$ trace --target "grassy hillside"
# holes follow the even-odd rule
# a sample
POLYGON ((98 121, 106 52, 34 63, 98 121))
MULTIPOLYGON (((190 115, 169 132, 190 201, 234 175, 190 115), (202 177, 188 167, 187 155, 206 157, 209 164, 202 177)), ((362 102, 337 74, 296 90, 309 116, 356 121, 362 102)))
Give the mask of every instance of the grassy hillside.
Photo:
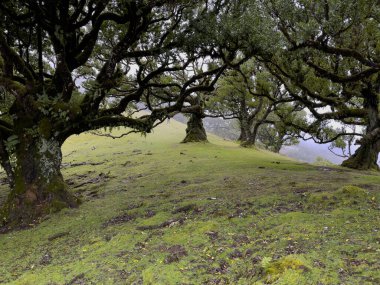
MULTIPOLYGON (((173 121, 168 125, 163 125, 147 138, 135 134, 118 140, 85 134, 71 138, 64 146, 64 175, 74 193, 82 198, 83 203, 78 209, 68 209, 52 214, 39 224, 29 229, 0 235, 0 284, 273 284, 313 284, 317 285, 346 284, 380 284, 380 174, 372 172, 360 172, 337 168, 307 165, 265 151, 239 148, 236 144, 210 136, 210 144, 178 144, 184 135, 184 125, 173 121)), ((6 191, 3 185, 0 191, 0 200, 5 198, 6 191)))

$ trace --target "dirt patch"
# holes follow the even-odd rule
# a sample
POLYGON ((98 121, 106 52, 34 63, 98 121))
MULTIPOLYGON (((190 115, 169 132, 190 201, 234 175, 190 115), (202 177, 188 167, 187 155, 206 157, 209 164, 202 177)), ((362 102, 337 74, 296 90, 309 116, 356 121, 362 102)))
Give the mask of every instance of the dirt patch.
POLYGON ((141 155, 142 154, 142 150, 138 149, 134 149, 136 150, 133 150, 131 155, 141 155))
POLYGON ((300 245, 295 241, 288 241, 288 243, 286 247, 285 248, 285 253, 288 255, 296 254, 300 254, 304 253, 304 250, 302 249, 302 245, 300 245))
POLYGON ((89 165, 94 166, 101 165, 109 161, 107 160, 105 160, 101 162, 86 162, 74 163, 68 162, 70 163, 62 163, 61 167, 62 169, 67 168, 71 168, 80 166, 84 166, 89 165))
POLYGON ((117 216, 113 218, 102 224, 102 227, 105 228, 109 226, 117 225, 122 224, 127 222, 132 221, 136 219, 136 216, 132 215, 126 213, 119 216, 117 216))
POLYGON ((88 281, 89 280, 85 278, 85 274, 83 273, 81 274, 80 274, 74 277, 72 280, 65 284, 66 285, 82 285, 89 284, 88 281))
POLYGON ((187 256, 188 254, 186 250, 183 246, 179 245, 174 245, 164 249, 164 251, 168 252, 170 254, 168 255, 167 255, 164 262, 167 264, 180 261, 181 258, 187 256))
POLYGON ((219 233, 217 232, 212 231, 204 233, 208 236, 211 241, 212 242, 216 241, 218 239, 219 233))
POLYGON ((145 176, 142 174, 136 174, 138 175, 129 176, 121 181, 126 184, 135 182, 138 178, 141 178, 145 176))
POLYGON ((197 206, 194 204, 188 204, 190 205, 186 205, 176 209, 172 211, 172 214, 183 213, 188 213, 192 211, 196 211, 197 210, 197 206))
POLYGON ((133 162, 128 160, 128 161, 125 162, 121 164, 122 166, 127 168, 131 167, 135 167, 143 164, 142 162, 138 163, 139 162, 133 162))
MULTIPOLYGON (((228 272, 228 269, 230 266, 227 261, 223 260, 221 260, 218 265, 218 267, 214 267, 208 270, 207 272, 210 274, 216 275, 225 274, 228 272)), ((221 284, 219 283, 210 283, 213 284, 221 284)), ((210 284, 209 282, 208 284, 210 284)))
MULTIPOLYGON (((97 177, 92 178, 85 182, 83 183, 86 184, 96 184, 107 181, 108 180, 112 177, 109 176, 109 172, 108 174, 103 173, 99 173, 97 177)), ((80 186, 77 185, 75 188, 81 187, 80 186)), ((84 184, 80 185, 82 186, 84 184)))
POLYGON ((233 238, 234 241, 239 244, 246 244, 250 243, 250 238, 248 236, 244 235, 234 235, 233 238))
POLYGON ((72 151, 69 153, 63 156, 63 157, 67 157, 72 155, 73 154, 77 152, 77 150, 73 150, 75 151, 72 151))
POLYGON ((229 254, 229 258, 232 259, 236 259, 243 258, 244 256, 242 252, 237 249, 234 250, 234 251, 229 254))
POLYGON ((176 219, 171 219, 160 224, 154 225, 144 226, 140 226, 135 229, 142 231, 147 230, 162 229, 160 228, 172 227, 177 225, 181 225, 184 223, 185 219, 183 218, 180 218, 176 219))
POLYGON ((280 203, 276 205, 273 206, 271 210, 271 213, 279 213, 277 214, 292 212, 300 211, 304 210, 304 205, 300 202, 288 202, 286 203, 280 203))
MULTIPOLYGON (((89 175, 78 175, 74 178, 76 179, 69 179, 67 180, 67 184, 71 186, 73 189, 80 188, 86 185, 92 184, 96 184, 101 183, 108 181, 111 177, 107 174, 103 173, 99 173, 98 175, 94 177, 90 177, 89 175), (78 183, 78 182, 79 178, 80 180, 85 179, 85 180, 78 183)), ((89 174, 93 173, 94 172, 90 172, 89 174)))

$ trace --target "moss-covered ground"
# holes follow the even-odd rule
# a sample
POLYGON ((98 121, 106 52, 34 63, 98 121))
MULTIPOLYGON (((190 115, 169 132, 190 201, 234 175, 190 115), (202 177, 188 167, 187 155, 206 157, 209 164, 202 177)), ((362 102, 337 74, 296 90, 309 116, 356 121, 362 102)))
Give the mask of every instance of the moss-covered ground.
MULTIPOLYGON (((307 165, 266 151, 241 148, 236 144, 209 135, 209 144, 179 144, 185 134, 185 126, 173 121, 169 125, 165 124, 146 137, 131 135, 118 140, 86 134, 71 138, 64 146, 63 174, 71 189, 83 202, 78 209, 67 209, 52 214, 39 224, 27 229, 0 235, 0 284, 261 284, 313 284, 317 285, 350 284, 380 284, 380 175, 375 172, 359 172, 336 167, 307 165)), ((4 200, 7 190, 3 184, 0 189, 0 200, 4 200)))

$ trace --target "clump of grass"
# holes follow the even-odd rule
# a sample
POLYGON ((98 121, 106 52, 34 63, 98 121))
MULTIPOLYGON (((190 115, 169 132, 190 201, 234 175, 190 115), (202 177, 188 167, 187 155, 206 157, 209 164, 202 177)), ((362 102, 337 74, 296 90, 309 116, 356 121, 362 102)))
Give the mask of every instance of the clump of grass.
POLYGON ((348 185, 342 187, 334 192, 327 192, 313 193, 308 197, 307 206, 310 209, 329 209, 331 210, 338 206, 347 206, 364 205, 369 199, 369 194, 366 190, 356 186, 348 185))
MULTIPOLYGON (((304 272, 309 271, 309 269, 304 262, 299 259, 295 256, 289 255, 274 261, 268 257, 264 257, 261 263, 262 268, 264 272, 264 276, 265 282, 271 284, 278 280, 283 275, 287 274, 293 276, 296 282, 298 275, 304 272), (294 272, 288 272, 292 270, 294 272)), ((293 282, 288 284, 294 284, 293 282)))
POLYGON ((364 189, 356 186, 348 185, 349 186, 344 186, 337 191, 336 194, 337 198, 339 198, 349 200, 354 200, 365 201, 368 199, 369 195, 368 191, 367 191, 364 189))

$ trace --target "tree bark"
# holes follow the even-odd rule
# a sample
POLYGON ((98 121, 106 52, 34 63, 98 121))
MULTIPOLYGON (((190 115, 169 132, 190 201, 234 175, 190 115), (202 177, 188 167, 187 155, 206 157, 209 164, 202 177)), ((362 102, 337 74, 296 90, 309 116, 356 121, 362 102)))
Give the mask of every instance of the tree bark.
POLYGON ((184 140, 182 141, 183 143, 194 142, 207 142, 207 135, 203 125, 203 116, 200 114, 196 113, 192 113, 187 123, 186 136, 184 140))
POLYGON ((11 189, 13 188, 15 184, 14 173, 12 166, 9 159, 9 155, 6 149, 6 147, 4 141, 0 135, 0 161, 1 165, 5 171, 7 176, 8 184, 11 189))
POLYGON ((248 135, 246 129, 241 126, 240 129, 240 134, 238 140, 238 141, 243 142, 243 141, 247 141, 248 137, 248 135))
POLYGON ((240 145, 244 147, 248 143, 251 133, 251 127, 249 121, 247 110, 246 102, 244 97, 243 95, 240 99, 240 106, 239 104, 240 111, 239 120, 241 132, 240 136, 238 140, 240 143, 240 145))
POLYGON ((380 150, 380 132, 379 99, 377 94, 372 92, 368 88, 363 91, 365 100, 364 101, 364 106, 368 113, 367 119, 368 123, 366 135, 359 141, 360 146, 353 155, 343 162, 342 166, 355 169, 365 170, 374 169, 379 170, 379 167, 377 163, 378 157, 380 150))
POLYGON ((244 114, 242 109, 241 113, 240 122, 239 121, 240 125, 241 133, 239 139, 240 145, 243 147, 250 147, 254 145, 255 144, 255 140, 253 137, 253 135, 251 129, 251 123, 249 120, 248 115, 244 109, 244 112, 244 114))
POLYGON ((250 118, 252 119, 248 122, 247 131, 246 129, 247 134, 247 138, 245 141, 241 141, 241 146, 246 147, 251 147, 255 146, 257 140, 258 132, 259 129, 262 123, 263 122, 259 121, 255 123, 252 122, 254 118, 250 118), (251 127, 253 123, 253 128, 251 131, 251 127))
POLYGON ((250 133, 251 133, 249 124, 245 120, 241 120, 240 123, 240 131, 241 129, 240 135, 238 139, 241 145, 247 142, 249 142, 248 141, 250 137, 250 133))
POLYGON ((244 147, 248 148, 249 147, 253 147, 256 143, 257 131, 257 129, 255 133, 255 127, 253 131, 249 130, 247 132, 247 138, 245 140, 241 140, 240 143, 241 146, 244 147))
POLYGON ((49 213, 58 211, 66 207, 76 207, 78 202, 76 198, 69 193, 62 176, 60 169, 62 157, 61 150, 61 144, 53 139, 47 139, 42 137, 32 138, 27 135, 19 135, 20 141, 17 145, 15 151, 16 164, 14 173, 15 179, 15 184, 8 197, 7 201, 2 210, 3 225, 11 227, 18 226, 25 226, 37 222, 39 218, 49 213))
MULTIPOLYGON (((363 170, 367 170, 372 169, 379 170, 379 167, 377 163, 380 149, 380 135, 378 135, 372 139, 365 136, 360 143, 361 144, 354 154, 342 163, 342 166, 355 169, 363 170)), ((377 133, 380 133, 380 129, 377 129, 377 133)))

